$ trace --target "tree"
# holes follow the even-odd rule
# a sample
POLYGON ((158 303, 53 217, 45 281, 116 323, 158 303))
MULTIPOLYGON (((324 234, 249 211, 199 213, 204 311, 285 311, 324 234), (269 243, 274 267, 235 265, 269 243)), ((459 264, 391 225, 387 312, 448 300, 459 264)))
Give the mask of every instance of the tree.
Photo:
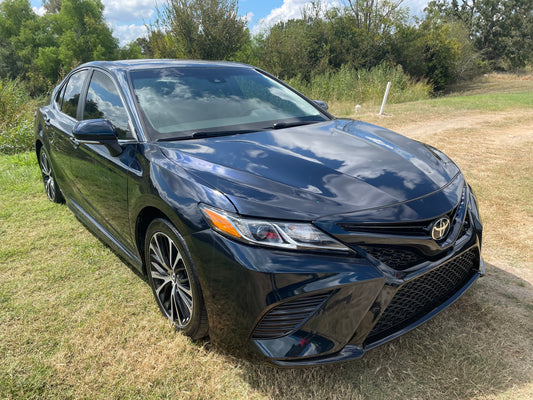
POLYGON ((289 79, 297 75, 303 76, 304 79, 309 79, 314 65, 311 59, 312 47, 318 43, 312 41, 311 27, 303 20, 297 20, 293 19, 286 22, 280 22, 271 28, 269 34, 261 39, 261 66, 282 79, 289 79))
MULTIPOLYGON (((119 50, 119 54, 118 58, 121 59, 138 59, 143 58, 143 49, 142 44, 141 46, 142 41, 140 42, 136 40, 131 42, 119 50)), ((147 39, 142 38, 145 40, 147 39)))
POLYGON ((0 5, 0 77, 15 77, 24 72, 24 65, 27 61, 29 55, 31 60, 31 51, 25 48, 26 44, 19 38, 22 32, 27 30, 27 26, 33 25, 37 18, 31 7, 29 0, 5 0, 0 5))
POLYGON ((522 67, 533 60, 533 40, 533 2, 529 0, 461 0, 460 4, 457 0, 437 0, 429 3, 428 8, 433 14, 449 21, 459 20, 466 26, 477 50, 481 52, 482 56, 494 69, 513 69, 522 67))
POLYGON ((213 60, 220 60, 229 59, 249 40, 249 36, 245 19, 238 16, 237 0, 170 0, 169 4, 159 11, 161 17, 153 26, 149 26, 149 37, 152 42, 151 46, 155 54, 162 54, 179 58, 195 58, 213 60))
POLYGON ((407 10, 402 7, 403 0, 346 0, 348 7, 355 19, 355 25, 357 29, 363 29, 376 35, 388 33, 395 28, 400 21, 405 21, 407 17, 407 10))
MULTIPOLYGON (((36 15, 31 8, 29 0, 6 0, 0 4, 0 77, 15 78, 19 78, 24 81, 29 81, 32 76, 37 74, 33 62, 39 51, 39 46, 47 46, 55 39, 50 35, 45 34, 48 27, 47 21, 36 15)), ((41 91, 47 84, 40 74, 39 79, 40 83, 30 88, 31 94, 41 91)))
POLYGON ((58 14, 61 8, 62 0, 43 0, 42 4, 46 11, 51 14, 58 14))
POLYGON ((59 13, 55 15, 50 16, 54 25, 54 31, 58 34, 59 50, 59 58, 64 68, 68 70, 77 65, 86 62, 94 60, 106 60, 115 59, 118 48, 118 42, 107 25, 103 16, 104 7, 100 0, 63 0, 59 13))
POLYGON ((437 29, 433 29, 429 31, 426 40, 423 54, 425 66, 425 74, 435 91, 441 91, 445 89, 447 85, 454 81, 454 66, 460 55, 459 45, 455 39, 449 36, 450 28, 448 25, 444 25, 437 29))
MULTIPOLYGON (((0 77, 19 78, 26 83, 31 94, 38 94, 44 92, 60 78, 60 71, 68 71, 79 63, 100 59, 116 59, 118 52, 118 41, 113 36, 103 17, 104 8, 100 0, 63 0, 52 4, 60 4, 58 13, 52 14, 48 13, 41 17, 34 13, 28 0, 5 0, 0 5, 0 77)), ((134 50, 130 49, 129 54, 133 54, 134 50)))
POLYGON ((432 85, 434 90, 441 91, 448 85, 457 81, 470 79, 482 71, 479 51, 475 50, 472 42, 469 37, 467 29, 461 21, 449 21, 445 19, 436 18, 430 12, 418 26, 403 26, 396 31, 392 42, 391 52, 394 62, 400 64, 407 73, 414 77, 425 77, 432 85))

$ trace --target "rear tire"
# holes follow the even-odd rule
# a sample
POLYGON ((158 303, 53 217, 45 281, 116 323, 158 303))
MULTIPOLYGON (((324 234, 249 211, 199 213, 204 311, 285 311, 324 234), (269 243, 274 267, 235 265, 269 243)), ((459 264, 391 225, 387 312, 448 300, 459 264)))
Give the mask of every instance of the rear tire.
POLYGON ((55 177, 50 160, 46 152, 43 147, 39 153, 39 164, 46 193, 49 200, 55 203, 64 203, 64 198, 56 181, 55 177))
POLYGON ((149 282, 158 305, 163 315, 172 322, 176 329, 195 340, 206 336, 208 332, 208 321, 201 288, 187 247, 183 238, 174 226, 168 221, 164 219, 155 219, 148 227, 145 240, 145 263, 149 282))

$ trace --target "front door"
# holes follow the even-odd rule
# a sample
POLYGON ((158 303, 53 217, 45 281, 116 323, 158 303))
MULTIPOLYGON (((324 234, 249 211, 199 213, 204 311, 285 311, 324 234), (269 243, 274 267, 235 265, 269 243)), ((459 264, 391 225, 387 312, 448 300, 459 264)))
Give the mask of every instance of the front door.
POLYGON ((123 152, 117 156, 112 156, 104 145, 79 143, 72 160, 71 166, 75 185, 80 194, 80 206, 96 224, 115 240, 126 246, 132 251, 135 247, 130 230, 130 226, 127 194, 128 190, 128 177, 135 173, 130 167, 134 160, 135 149, 137 145, 132 135, 129 122, 128 113, 117 88, 112 78, 102 71, 95 69, 92 73, 83 105, 82 120, 103 118, 111 121, 117 131, 123 152))

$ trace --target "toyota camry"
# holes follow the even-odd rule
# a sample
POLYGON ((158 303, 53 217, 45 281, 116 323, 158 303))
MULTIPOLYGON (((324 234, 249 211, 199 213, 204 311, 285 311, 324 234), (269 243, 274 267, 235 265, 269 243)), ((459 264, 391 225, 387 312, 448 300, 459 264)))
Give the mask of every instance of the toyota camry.
POLYGON ((112 62, 92 62, 73 69, 53 91, 49 103, 38 110, 35 123, 36 150, 46 193, 52 202, 64 202, 82 222, 148 280, 160 310, 178 330, 196 340, 208 335, 215 344, 239 354, 257 356, 281 366, 304 366, 353 359, 427 321, 459 298, 485 270, 480 253, 482 230, 475 197, 457 165, 439 150, 372 124, 331 116, 324 102, 310 100, 270 74, 252 66, 235 63, 167 60, 133 60, 112 62))

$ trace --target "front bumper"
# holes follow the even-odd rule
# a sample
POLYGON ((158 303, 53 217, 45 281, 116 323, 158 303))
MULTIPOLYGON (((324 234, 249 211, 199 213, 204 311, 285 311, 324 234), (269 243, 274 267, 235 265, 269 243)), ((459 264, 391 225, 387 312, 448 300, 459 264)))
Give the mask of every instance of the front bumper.
POLYGON ((307 366, 359 358, 369 349, 393 339, 423 323, 447 307, 463 294, 484 271, 484 265, 480 253, 481 230, 472 229, 448 249, 443 257, 435 261, 426 261, 418 267, 395 276, 382 269, 378 263, 355 252, 349 255, 315 254, 280 251, 237 243, 209 230, 194 234, 190 241, 191 251, 202 287, 210 324, 210 336, 212 341, 233 354, 246 357, 265 358, 280 366, 307 366), (429 293, 425 298, 416 293, 429 293))

